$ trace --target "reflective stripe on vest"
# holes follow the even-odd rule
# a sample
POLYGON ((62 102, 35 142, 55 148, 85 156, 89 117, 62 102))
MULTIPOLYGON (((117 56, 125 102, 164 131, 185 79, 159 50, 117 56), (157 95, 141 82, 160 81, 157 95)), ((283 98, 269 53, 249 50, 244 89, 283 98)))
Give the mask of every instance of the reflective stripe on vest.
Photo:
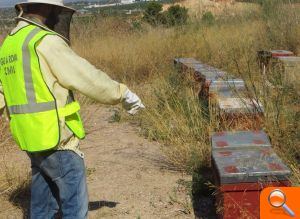
POLYGON ((42 31, 40 28, 36 27, 36 28, 32 30, 25 40, 25 41, 22 47, 23 57, 23 66, 25 85, 28 104, 11 106, 8 107, 9 112, 11 115, 16 114, 20 114, 33 113, 54 110, 56 107, 55 101, 43 103, 37 103, 36 100, 35 94, 32 77, 31 64, 31 57, 28 45, 31 40, 41 31, 42 31))
POLYGON ((23 105, 17 105, 8 107, 8 108, 10 115, 18 114, 22 114, 33 113, 42 112, 56 109, 56 106, 55 101, 51 101, 53 102, 39 103, 31 103, 23 105))

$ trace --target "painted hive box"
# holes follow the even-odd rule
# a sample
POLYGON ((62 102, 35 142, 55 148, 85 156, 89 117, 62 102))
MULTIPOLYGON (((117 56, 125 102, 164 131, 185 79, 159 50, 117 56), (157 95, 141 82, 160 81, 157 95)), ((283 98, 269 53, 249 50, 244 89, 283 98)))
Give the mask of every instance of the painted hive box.
POLYGON ((228 131, 222 132, 216 132, 212 134, 211 141, 212 149, 215 150, 239 149, 240 149, 256 147, 271 147, 271 143, 269 137, 264 131, 260 130, 258 131, 240 131, 226 132, 228 131))
POLYGON ((240 183, 250 182, 277 181, 282 181, 287 180, 290 174, 290 170, 289 169, 276 154, 271 147, 257 147, 255 148, 251 148, 240 150, 231 149, 219 151, 220 150, 216 150, 212 152, 213 165, 217 173, 218 179, 221 185, 223 184, 240 183))

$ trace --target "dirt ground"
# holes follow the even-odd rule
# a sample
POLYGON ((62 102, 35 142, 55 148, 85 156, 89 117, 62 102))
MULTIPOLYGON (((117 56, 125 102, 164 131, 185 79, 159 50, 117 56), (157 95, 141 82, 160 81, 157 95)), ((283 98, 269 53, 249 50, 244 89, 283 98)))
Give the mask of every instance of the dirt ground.
MULTIPOLYGON (((129 123, 115 122, 113 118, 114 113, 111 108, 99 108, 99 106, 93 106, 95 112, 92 119, 87 126, 89 132, 86 138, 82 143, 81 147, 85 155, 85 159, 88 177, 88 184, 90 203, 90 207, 89 218, 120 218, 124 219, 129 218, 194 218, 193 210, 191 206, 191 202, 185 187, 179 182, 186 181, 191 181, 190 177, 169 169, 162 154, 159 143, 150 142, 138 134, 139 128, 129 123)), ((23 218, 26 214, 29 201, 28 193, 18 198, 19 191, 9 197, 10 201, 3 197, 1 199, 0 218, 23 218)), ((6 160, 6 165, 12 165, 16 168, 29 167, 29 163, 25 153, 21 152, 15 151, 14 157, 8 156, 1 158, 6 160)))

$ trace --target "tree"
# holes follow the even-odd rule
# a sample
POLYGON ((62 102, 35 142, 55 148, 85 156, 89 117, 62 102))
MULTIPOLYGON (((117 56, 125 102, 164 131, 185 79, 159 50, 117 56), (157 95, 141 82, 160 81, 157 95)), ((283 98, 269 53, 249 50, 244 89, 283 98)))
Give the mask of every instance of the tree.
POLYGON ((179 5, 174 5, 168 8, 168 10, 164 12, 162 12, 162 4, 157 2, 150 2, 147 6, 144 15, 143 19, 152 25, 156 25, 161 24, 168 26, 172 26, 185 24, 187 22, 188 16, 188 9, 179 5))
POLYGON ((179 6, 181 5, 176 5, 169 7, 166 13, 166 17, 167 25, 171 26, 178 25, 182 25, 186 23, 188 18, 188 10, 184 7, 179 6))
POLYGON ((162 8, 162 4, 158 2, 154 2, 154 1, 148 4, 144 13, 144 15, 143 19, 147 22, 153 25, 156 25, 160 23, 161 17, 162 8))

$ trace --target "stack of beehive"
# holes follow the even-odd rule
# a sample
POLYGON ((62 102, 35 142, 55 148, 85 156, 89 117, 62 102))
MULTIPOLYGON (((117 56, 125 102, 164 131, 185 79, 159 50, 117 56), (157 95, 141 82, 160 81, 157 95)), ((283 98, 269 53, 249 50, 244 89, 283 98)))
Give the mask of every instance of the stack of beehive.
POLYGON ((214 122, 221 121, 221 127, 226 128, 238 129, 242 128, 249 129, 258 128, 262 126, 263 106, 257 99, 253 98, 246 87, 244 82, 242 79, 238 79, 221 70, 202 63, 192 58, 178 58, 174 60, 175 65, 182 71, 192 73, 196 81, 200 82, 200 96, 202 100, 208 101, 210 110, 211 121, 214 122))
POLYGON ((255 121, 263 115, 263 106, 258 100, 254 99, 248 91, 243 80, 235 78, 220 70, 204 64, 194 59, 175 59, 175 64, 182 70, 192 72, 196 80, 200 82, 201 86, 200 97, 209 101, 210 113, 211 117, 218 115, 221 122, 227 128, 233 128, 232 124, 244 124, 241 126, 234 125, 234 128, 241 127, 243 131, 220 132, 212 133, 211 141, 212 149, 212 164, 214 171, 216 183, 219 187, 219 192, 217 196, 219 203, 222 208, 219 214, 220 218, 259 218, 259 198, 260 192, 264 187, 273 186, 290 186, 288 179, 290 171, 273 150, 269 139, 267 135, 264 131, 259 130, 260 124, 255 121), (248 117, 249 126, 240 118, 248 117), (253 127, 253 131, 244 131, 248 127, 253 127))

